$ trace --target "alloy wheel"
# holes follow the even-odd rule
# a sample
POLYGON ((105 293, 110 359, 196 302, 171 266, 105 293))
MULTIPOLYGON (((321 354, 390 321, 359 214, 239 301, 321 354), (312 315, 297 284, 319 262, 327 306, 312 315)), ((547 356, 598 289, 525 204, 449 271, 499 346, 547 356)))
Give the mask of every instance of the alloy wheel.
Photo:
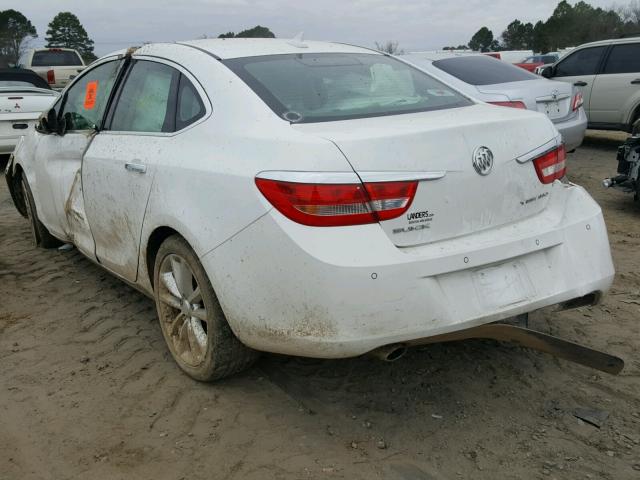
POLYGON ((160 266, 158 292, 160 304, 159 314, 161 323, 167 339, 176 357, 191 367, 195 367, 199 365, 205 360, 209 342, 208 337, 208 324, 207 311, 203 301, 201 290, 190 266, 184 258, 176 254, 169 254, 163 260, 160 266))

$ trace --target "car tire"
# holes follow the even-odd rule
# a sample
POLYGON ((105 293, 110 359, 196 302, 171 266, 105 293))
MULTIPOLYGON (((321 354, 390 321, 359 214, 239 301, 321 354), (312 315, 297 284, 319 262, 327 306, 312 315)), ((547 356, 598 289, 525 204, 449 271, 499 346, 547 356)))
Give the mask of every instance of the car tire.
POLYGON ((50 234, 46 227, 41 222, 38 217, 34 199, 27 181, 23 174, 21 181, 23 195, 27 217, 30 223, 33 241, 35 246, 47 249, 55 248, 63 244, 62 242, 50 234))
POLYGON ((258 358, 258 353, 242 344, 233 333, 227 321, 208 277, 194 251, 182 237, 175 235, 166 239, 161 245, 156 256, 154 266, 154 295, 161 329, 169 350, 179 367, 191 377, 200 381, 214 381, 234 374, 250 366, 258 358))

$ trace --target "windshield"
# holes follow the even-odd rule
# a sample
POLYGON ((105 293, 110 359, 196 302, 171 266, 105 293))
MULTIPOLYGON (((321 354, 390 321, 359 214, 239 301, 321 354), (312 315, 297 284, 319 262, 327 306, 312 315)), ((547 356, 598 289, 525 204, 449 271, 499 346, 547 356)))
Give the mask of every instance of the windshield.
POLYGON ((497 59, 482 55, 457 57, 434 61, 432 65, 443 71, 471 85, 488 85, 530 80, 539 79, 541 78, 523 69, 497 59))
POLYGON ((61 50, 42 50, 34 52, 33 57, 31 62, 31 66, 82 66, 82 63, 77 53, 73 51, 61 50))
POLYGON ((279 116, 291 122, 309 123, 418 112, 472 105, 471 101, 425 73, 393 58, 378 54, 317 53, 258 56, 227 60, 223 62, 252 88, 255 93, 279 116))

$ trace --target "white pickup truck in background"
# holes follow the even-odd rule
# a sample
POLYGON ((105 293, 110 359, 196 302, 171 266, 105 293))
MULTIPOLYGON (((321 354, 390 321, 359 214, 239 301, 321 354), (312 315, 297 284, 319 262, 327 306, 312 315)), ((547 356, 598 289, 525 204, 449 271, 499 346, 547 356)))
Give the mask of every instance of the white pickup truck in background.
POLYGON ((32 49, 27 51, 19 61, 20 68, 32 70, 45 79, 52 89, 61 90, 86 67, 81 55, 74 49, 62 48, 44 48, 42 49, 32 49))

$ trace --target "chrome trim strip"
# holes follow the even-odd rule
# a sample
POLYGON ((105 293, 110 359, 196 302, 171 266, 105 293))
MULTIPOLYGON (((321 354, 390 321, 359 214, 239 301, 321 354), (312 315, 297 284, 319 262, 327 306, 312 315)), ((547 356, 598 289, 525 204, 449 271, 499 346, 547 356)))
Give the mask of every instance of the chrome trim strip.
POLYGON ((569 94, 559 94, 554 99, 553 95, 542 96, 535 99, 537 103, 544 103, 563 100, 571 97, 571 95, 569 94))
POLYGON ((562 138, 560 134, 553 139, 538 147, 526 153, 516 157, 516 161, 520 163, 524 163, 538 157, 551 150, 557 147, 562 143, 562 138))
POLYGON ((446 175, 447 171, 426 171, 414 172, 410 171, 408 172, 386 171, 366 171, 358 173, 363 182, 369 183, 397 181, 411 181, 434 180, 442 178, 446 175))
POLYGON ((395 171, 365 171, 356 173, 354 172, 318 172, 296 171, 264 171, 257 174, 256 178, 266 179, 298 183, 343 184, 358 183, 362 182, 369 183, 400 181, 411 181, 434 180, 442 178, 446 175, 446 171, 403 172, 395 171))
POLYGON ((257 174, 256 178, 268 179, 272 180, 298 183, 339 184, 345 184, 360 183, 360 179, 355 172, 318 172, 296 171, 264 171, 257 174))

